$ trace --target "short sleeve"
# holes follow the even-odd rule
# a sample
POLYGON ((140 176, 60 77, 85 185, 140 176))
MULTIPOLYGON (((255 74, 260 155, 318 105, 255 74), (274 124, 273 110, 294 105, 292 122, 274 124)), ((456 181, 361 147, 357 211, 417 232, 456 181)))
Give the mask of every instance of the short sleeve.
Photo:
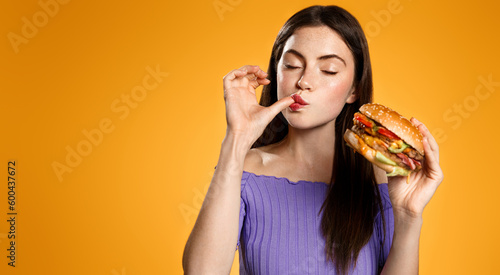
POLYGON ((241 233, 245 218, 246 214, 246 203, 244 193, 244 191, 249 174, 244 172, 242 177, 241 184, 241 199, 240 206, 239 223, 238 238, 236 250, 238 249, 240 245, 240 241, 241 233))
POLYGON ((379 268, 382 269, 387 259, 392 243, 394 231, 394 223, 393 210, 391 202, 389 197, 387 184, 380 184, 379 187, 383 208, 382 211, 377 214, 375 222, 375 228, 377 232, 377 239, 379 243, 380 247, 379 256, 379 268), (384 233, 384 222, 385 224, 385 236, 384 233), (382 220, 382 212, 383 216, 384 220, 382 220))

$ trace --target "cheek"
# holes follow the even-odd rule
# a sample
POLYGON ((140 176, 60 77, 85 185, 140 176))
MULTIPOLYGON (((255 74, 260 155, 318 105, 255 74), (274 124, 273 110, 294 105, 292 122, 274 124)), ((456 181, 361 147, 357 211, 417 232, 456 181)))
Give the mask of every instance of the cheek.
POLYGON ((279 71, 277 73, 277 86, 278 96, 278 100, 282 98, 283 97, 287 96, 289 92, 287 92, 291 87, 292 86, 293 86, 291 77, 290 76, 279 71))
POLYGON ((338 115, 346 103, 347 98, 349 97, 352 86, 352 82, 348 76, 347 78, 342 80, 331 82, 325 83, 325 92, 319 102, 327 102, 323 106, 324 109, 322 111, 330 114, 331 115, 338 115))
POLYGON ((345 101, 350 94, 350 93, 352 89, 352 78, 348 76, 346 76, 346 77, 342 79, 338 79, 338 81, 332 81, 325 83, 326 90, 330 92, 327 93, 329 98, 336 101, 345 101))

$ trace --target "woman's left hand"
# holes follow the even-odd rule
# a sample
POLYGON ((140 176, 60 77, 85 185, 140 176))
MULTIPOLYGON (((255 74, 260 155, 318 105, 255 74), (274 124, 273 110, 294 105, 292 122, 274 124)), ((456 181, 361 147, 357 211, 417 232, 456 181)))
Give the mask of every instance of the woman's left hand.
POLYGON ((408 215, 408 217, 421 217, 424 208, 430 200, 443 179, 443 174, 439 162, 439 148, 437 143, 425 125, 413 117, 411 121, 419 130, 423 134, 424 158, 423 166, 420 171, 412 173, 409 179, 409 183, 407 183, 407 177, 403 176, 388 177, 388 186, 391 202, 393 207, 394 215, 408 215))

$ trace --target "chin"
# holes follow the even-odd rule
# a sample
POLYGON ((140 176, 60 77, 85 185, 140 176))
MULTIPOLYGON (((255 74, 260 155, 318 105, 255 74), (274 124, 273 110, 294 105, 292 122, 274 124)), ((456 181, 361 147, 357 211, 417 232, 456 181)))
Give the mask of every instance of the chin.
POLYGON ((288 123, 290 127, 303 130, 311 129, 330 124, 334 127, 335 118, 318 118, 317 116, 307 115, 299 112, 295 112, 285 111, 283 114, 288 123))

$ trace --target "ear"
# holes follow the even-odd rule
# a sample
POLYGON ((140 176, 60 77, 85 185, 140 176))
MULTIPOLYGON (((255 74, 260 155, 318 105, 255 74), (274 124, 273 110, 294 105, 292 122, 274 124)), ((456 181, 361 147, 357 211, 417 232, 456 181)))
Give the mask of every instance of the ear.
POLYGON ((349 97, 347 98, 346 103, 350 104, 353 103, 359 98, 358 93, 355 87, 356 86, 352 86, 349 97))

